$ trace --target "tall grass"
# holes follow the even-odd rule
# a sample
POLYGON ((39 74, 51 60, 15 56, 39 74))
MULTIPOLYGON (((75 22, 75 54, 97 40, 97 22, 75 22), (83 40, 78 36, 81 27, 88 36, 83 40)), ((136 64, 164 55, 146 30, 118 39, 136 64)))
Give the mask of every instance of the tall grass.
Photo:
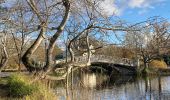
POLYGON ((7 81, 8 91, 10 98, 18 98, 26 100, 57 100, 57 98, 55 94, 53 93, 52 89, 51 89, 40 80, 35 82, 33 82, 31 81, 35 78, 21 74, 14 74, 10 76, 7 81))
POLYGON ((29 84, 29 80, 26 79, 29 79, 24 76, 19 75, 15 74, 13 75, 12 75, 8 78, 7 85, 9 89, 8 88, 9 92, 9 95, 13 97, 22 97, 26 95, 29 95, 34 94, 32 93, 38 90, 38 88, 32 84, 29 84))

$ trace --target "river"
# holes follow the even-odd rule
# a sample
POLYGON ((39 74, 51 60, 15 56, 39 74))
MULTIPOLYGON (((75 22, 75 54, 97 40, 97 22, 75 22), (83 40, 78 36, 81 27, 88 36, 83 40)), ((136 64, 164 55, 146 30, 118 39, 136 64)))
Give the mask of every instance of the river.
POLYGON ((164 76, 150 77, 140 78, 136 78, 132 76, 119 76, 113 75, 112 77, 108 77, 108 76, 91 73, 81 73, 79 76, 81 77, 74 77, 71 82, 71 78, 69 81, 70 84, 67 85, 70 87, 66 89, 66 86, 64 85, 64 81, 60 83, 56 83, 58 84, 62 84, 60 86, 56 86, 54 89, 56 94, 59 98, 61 100, 170 100, 170 76, 164 76))
POLYGON ((83 72, 77 72, 79 73, 75 73, 71 74, 67 83, 65 80, 61 81, 47 81, 47 86, 51 87, 54 92, 57 96, 59 100, 170 100, 170 76, 161 76, 143 77, 126 76, 122 76, 114 75, 108 76, 103 74, 99 74, 83 72))

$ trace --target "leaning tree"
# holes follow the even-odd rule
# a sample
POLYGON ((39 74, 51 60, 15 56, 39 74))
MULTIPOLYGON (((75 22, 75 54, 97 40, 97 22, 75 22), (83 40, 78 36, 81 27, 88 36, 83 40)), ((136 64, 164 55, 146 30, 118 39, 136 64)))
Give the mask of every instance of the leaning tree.
MULTIPOLYGON (((62 33, 66 31, 66 26, 68 29, 70 24, 71 26, 71 20, 76 21, 80 19, 81 24, 82 28, 81 28, 75 33, 75 37, 72 38, 71 43, 80 38, 82 34, 87 34, 85 35, 86 37, 87 47, 89 47, 88 38, 89 35, 94 33, 98 34, 100 31, 100 33, 105 32, 105 30, 115 31, 117 30, 121 30, 125 31, 129 30, 125 27, 116 26, 112 25, 114 23, 110 23, 107 15, 105 10, 103 10, 103 6, 102 5, 103 1, 101 0, 15 0, 10 2, 10 6, 7 7, 10 9, 10 16, 8 19, 4 19, 9 22, 16 27, 17 31, 19 30, 21 34, 23 34, 30 33, 32 37, 33 43, 30 43, 30 47, 25 51, 22 57, 22 61, 28 71, 37 73, 41 75, 41 77, 45 77, 47 73, 53 70, 54 66, 59 67, 54 64, 54 60, 55 60, 52 54, 56 45, 56 39, 57 41, 62 34, 62 33), (44 65, 40 67, 36 65, 35 66, 35 61, 33 60, 33 56, 35 52, 40 45, 44 40, 47 41, 47 45, 45 55, 45 63, 44 65), (105 12, 105 14, 102 13, 105 12)), ((73 66, 72 65, 72 63, 69 63, 69 66, 73 66)), ((15 35, 13 35, 13 36, 15 40, 15 35)), ((8 0, 7 3, 9 3, 8 0)), ((113 20, 110 21, 113 22, 113 20)), ((21 57, 21 55, 18 56, 21 57)), ((6 6, 8 5, 3 5, 6 6)))

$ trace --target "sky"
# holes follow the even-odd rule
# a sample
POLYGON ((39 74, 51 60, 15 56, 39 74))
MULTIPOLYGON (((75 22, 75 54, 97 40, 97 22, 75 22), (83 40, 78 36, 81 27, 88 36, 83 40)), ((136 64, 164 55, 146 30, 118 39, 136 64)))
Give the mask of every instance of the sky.
MULTIPOLYGON (((133 24, 147 20, 147 18, 155 16, 159 16, 168 19, 170 23, 170 0, 95 0, 99 2, 100 9, 101 7, 103 12, 104 13, 109 16, 115 16, 123 20, 124 20, 129 23, 133 24)), ((11 5, 10 3, 7 5, 11 5)), ((113 39, 109 40, 112 41, 112 40, 113 39)))
MULTIPOLYGON (((98 8, 102 8, 103 12, 104 13, 109 16, 115 16, 130 23, 136 23, 138 22, 147 20, 147 18, 155 16, 159 16, 168 19, 170 22, 170 0, 95 0, 93 1, 97 1, 100 7, 98 8)), ((11 5, 11 3, 8 3, 8 5, 11 5)), ((9 2, 11 1, 9 0, 8 0, 9 2)))
MULTIPOLYGON (((117 17, 122 20, 124 20, 129 23, 132 24, 139 23, 137 22, 142 22, 146 20, 151 17, 157 16, 162 17, 166 19, 170 22, 170 0, 97 0, 98 2, 99 7, 101 11, 102 12, 107 16, 113 16, 117 17)), ((124 33, 120 32, 118 32, 116 33, 120 35, 117 35, 117 36, 119 39, 116 38, 115 35, 113 35, 109 36, 109 43, 117 43, 119 44, 123 39, 124 33)))
MULTIPOLYGON (((101 0, 101 1, 99 0, 99 7, 103 9, 100 9, 105 15, 110 16, 115 16, 122 20, 123 20, 128 23, 133 24, 140 22, 142 22, 146 20, 151 17, 157 16, 162 17, 166 19, 170 22, 170 0, 101 0)), ((116 37, 112 35, 109 40, 110 42, 119 43, 122 41, 116 39, 116 37)), ((118 34, 119 38, 124 39, 122 38, 124 34, 121 32, 120 32, 116 34, 118 34), (120 34, 121 33, 123 34, 120 34)))
POLYGON ((170 0, 103 0, 100 5, 102 8, 103 6, 103 12, 104 12, 109 15, 112 15, 112 17, 114 12, 114 16, 116 16, 122 19, 127 21, 128 22, 133 23, 143 21, 150 17, 157 16, 159 16, 168 19, 170 22, 170 0))

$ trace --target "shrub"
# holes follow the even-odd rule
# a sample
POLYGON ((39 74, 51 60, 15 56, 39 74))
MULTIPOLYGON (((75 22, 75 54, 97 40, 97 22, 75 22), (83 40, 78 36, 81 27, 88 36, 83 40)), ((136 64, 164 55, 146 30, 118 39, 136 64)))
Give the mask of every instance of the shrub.
POLYGON ((167 64, 162 60, 154 60, 150 62, 149 65, 150 67, 161 68, 167 68, 167 64))
POLYGON ((41 80, 34 82, 31 81, 35 78, 32 77, 20 74, 14 74, 9 77, 7 81, 7 85, 9 89, 8 90, 9 95, 13 97, 21 98, 25 100, 56 100, 57 98, 56 96, 51 89, 46 86, 44 82, 41 80))
POLYGON ((163 58, 167 65, 170 65, 170 56, 168 55, 163 55, 163 58))
POLYGON ((9 88, 9 95, 13 97, 23 97, 23 96, 32 94, 36 89, 36 87, 34 85, 30 84, 29 83, 28 79, 27 81, 25 77, 20 75, 14 74, 15 75, 11 75, 8 80, 7 83, 7 84, 9 88))

